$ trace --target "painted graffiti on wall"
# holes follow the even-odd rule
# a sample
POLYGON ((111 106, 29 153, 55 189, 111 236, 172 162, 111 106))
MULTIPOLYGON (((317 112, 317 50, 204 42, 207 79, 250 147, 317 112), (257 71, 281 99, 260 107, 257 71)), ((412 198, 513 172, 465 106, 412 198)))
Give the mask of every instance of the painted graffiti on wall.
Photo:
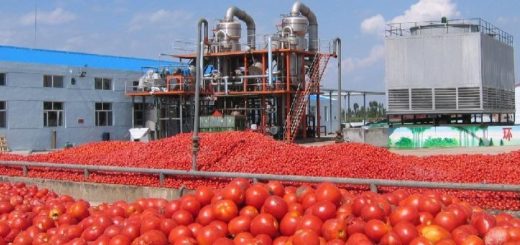
POLYGON ((419 126, 415 127, 412 126, 408 127, 389 128, 389 139, 388 146, 394 148, 424 148, 447 147, 463 147, 482 146, 505 145, 520 145, 520 126, 442 126, 438 127, 428 126, 419 126))

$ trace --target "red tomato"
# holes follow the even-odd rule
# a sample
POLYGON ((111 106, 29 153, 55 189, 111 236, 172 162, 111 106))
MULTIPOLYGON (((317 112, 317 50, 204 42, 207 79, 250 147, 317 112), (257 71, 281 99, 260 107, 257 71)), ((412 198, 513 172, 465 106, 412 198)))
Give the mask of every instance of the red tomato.
POLYGON ((239 215, 243 216, 247 216, 251 218, 254 218, 259 213, 257 209, 255 207, 251 206, 245 206, 240 210, 239 215))
POLYGON ((187 227, 183 225, 179 225, 172 229, 169 234, 168 239, 170 243, 173 243, 178 240, 182 237, 193 237, 193 235, 190 229, 187 227))
POLYGON ((321 232, 321 228, 323 223, 319 218, 313 215, 305 215, 303 216, 302 216, 297 226, 297 230, 306 228, 314 230, 315 232, 319 234, 321 232))
POLYGON ((444 228, 437 225, 429 225, 422 227, 420 231, 419 231, 421 235, 429 241, 433 243, 435 243, 447 238, 451 237, 450 233, 445 229, 444 228))
POLYGON ((364 232, 368 238, 375 242, 379 242, 379 241, 385 234, 389 232, 389 228, 385 223, 380 220, 376 219, 371 219, 373 220, 370 220, 366 223, 364 228, 364 232))
POLYGON ((253 218, 251 222, 250 227, 251 234, 255 236, 260 234, 264 234, 268 235, 272 238, 274 238, 278 233, 278 228, 279 228, 277 220, 270 214, 266 213, 262 213, 253 218))
POLYGON ((182 225, 187 225, 193 222, 193 217, 191 213, 185 210, 179 210, 174 213, 173 212, 172 218, 177 224, 182 225))
POLYGON ((310 229, 300 229, 295 232, 291 239, 293 245, 320 245, 320 242, 318 234, 314 231, 310 229))
POLYGON ((244 202, 245 196, 245 189, 244 189, 240 186, 236 184, 231 184, 231 183, 225 187, 222 191, 222 194, 225 200, 226 199, 233 201, 235 204, 240 205, 244 202))
POLYGON ((480 236, 484 236, 488 231, 496 225, 496 221, 494 217, 486 213, 482 212, 478 213, 475 213, 471 218, 471 225, 476 228, 479 233, 480 236))
POLYGON ((398 235, 392 231, 390 231, 382 237, 379 243, 379 245, 401 245, 403 244, 400 239, 398 235))
POLYGON ((251 206, 255 207, 256 209, 260 209, 264 203, 267 198, 269 197, 269 193, 267 189, 263 186, 258 184, 255 184, 247 189, 245 193, 245 204, 251 206))
POLYGON ((224 200, 220 200, 213 204, 212 205, 212 209, 214 217, 219 220, 226 222, 230 221, 232 219, 238 215, 238 209, 236 203, 231 200, 226 200, 228 199, 224 200))
POLYGON ((275 195, 281 197, 283 197, 285 193, 284 187, 282 183, 279 181, 274 181, 270 180, 266 185, 268 190, 271 195, 275 195))
POLYGON ((370 203, 366 205, 361 209, 361 217, 366 221, 368 221, 374 219, 384 220, 385 218, 385 213, 383 209, 379 204, 380 203, 370 203))
POLYGON ((189 212, 194 216, 196 216, 198 213, 201 207, 201 205, 197 199, 194 195, 184 195, 180 200, 180 208, 189 212))
POLYGON ((217 228, 218 227, 211 225, 207 225, 209 226, 204 226, 198 233, 196 236, 196 239, 199 244, 200 245, 210 245, 214 243, 218 238, 226 236, 217 228))
POLYGON ((194 194, 194 195, 199 202, 201 206, 204 206, 211 203, 211 199, 212 199, 214 195, 214 191, 212 188, 205 186, 201 186, 197 188, 194 194))
POLYGON ((414 208, 410 206, 399 206, 391 213, 390 218, 390 222, 392 225, 396 225, 398 223, 403 221, 407 221, 415 225, 419 224, 420 220, 419 219, 419 212, 414 208))
POLYGON ((212 205, 207 205, 202 208, 198 214, 196 221, 197 222, 203 225, 207 225, 214 220, 215 220, 215 217, 213 213, 213 209, 212 205))
POLYGON ((262 211, 266 213, 268 213, 274 216, 277 220, 281 220, 283 217, 288 211, 288 206, 286 202, 281 197, 277 196, 269 196, 265 201, 262 207, 262 211))
POLYGON ((140 236, 135 240, 134 240, 132 244, 136 243, 137 240, 137 244, 158 245, 166 245, 168 244, 168 240, 163 232, 162 232, 158 230, 151 230, 146 232, 140 236))
POLYGON ((301 216, 298 212, 294 211, 290 211, 292 212, 289 212, 284 216, 280 222, 280 233, 285 236, 289 236, 293 235, 296 231, 301 218, 301 216))
POLYGON ((88 227, 83 231, 83 232, 81 236, 83 238, 87 241, 93 241, 103 234, 104 230, 103 228, 97 225, 93 225, 88 227))
POLYGON ((328 241, 336 239, 345 240, 347 236, 347 226, 345 221, 337 219, 329 219, 323 223, 321 230, 321 235, 328 241))
POLYGON ((350 236, 345 244, 346 245, 373 245, 373 244, 367 236, 361 233, 355 233, 350 236))
POLYGON ((342 195, 339 189, 334 184, 328 183, 321 183, 317 188, 315 192, 317 202, 318 201, 329 201, 336 205, 336 206, 340 206, 342 198, 342 195))
POLYGON ((418 236, 418 232, 415 226, 411 223, 407 221, 402 221, 404 222, 400 222, 393 227, 393 232, 398 236, 400 241, 404 244, 408 244, 414 239, 418 236))
POLYGON ((89 214, 88 208, 90 207, 89 203, 85 201, 82 201, 80 200, 71 205, 67 210, 67 213, 71 215, 73 217, 80 220, 88 216, 89 214))
POLYGON ((451 212, 443 211, 441 212, 440 212, 435 216, 433 224, 438 225, 444 228, 448 231, 450 232, 458 226, 457 216, 451 212))
POLYGON ((336 216, 336 207, 332 202, 328 201, 319 201, 310 208, 311 209, 311 213, 319 218, 323 221, 333 218, 336 216))
POLYGON ((131 239, 126 236, 119 234, 120 235, 116 235, 110 239, 109 244, 112 245, 130 245, 131 243, 131 239))
POLYGON ((231 235, 235 235, 242 232, 246 232, 249 231, 250 226, 252 218, 248 216, 238 216, 234 218, 228 223, 228 230, 231 235))

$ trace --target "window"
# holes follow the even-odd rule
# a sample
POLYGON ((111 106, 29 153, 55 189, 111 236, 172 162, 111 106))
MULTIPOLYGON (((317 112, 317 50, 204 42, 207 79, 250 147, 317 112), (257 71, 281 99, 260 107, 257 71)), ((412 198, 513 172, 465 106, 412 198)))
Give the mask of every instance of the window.
POLYGON ((44 127, 58 127, 63 126, 63 102, 43 102, 44 112, 43 116, 44 122, 44 127))
POLYGON ((44 87, 63 88, 63 81, 64 77, 63 76, 55 75, 44 75, 43 78, 43 85, 44 87))
POLYGON ((95 103, 95 120, 96 126, 111 126, 113 125, 112 112, 112 104, 110 103, 95 103))
POLYGON ((328 107, 326 106, 324 106, 324 113, 325 121, 329 122, 328 121, 330 120, 329 115, 328 107))
POLYGON ((6 74, 4 73, 0 73, 0 86, 5 86, 6 82, 6 74))
POLYGON ((7 120, 6 103, 5 101, 0 101, 0 128, 6 128, 7 124, 7 120))
POLYGON ((106 78, 95 78, 95 89, 98 90, 111 90, 112 88, 112 79, 106 78))
POLYGON ((134 103, 133 106, 134 124, 133 126, 136 127, 144 127, 145 123, 144 121, 145 105, 144 105, 141 103, 134 103))

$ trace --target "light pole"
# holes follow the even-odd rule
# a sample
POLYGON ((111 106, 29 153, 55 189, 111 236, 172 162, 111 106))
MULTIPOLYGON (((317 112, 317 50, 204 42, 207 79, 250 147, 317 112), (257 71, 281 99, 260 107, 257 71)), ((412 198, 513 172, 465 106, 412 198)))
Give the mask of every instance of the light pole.
POLYGON ((203 71, 204 45, 207 41, 208 37, 208 24, 207 19, 201 18, 198 23, 197 49, 196 66, 196 74, 195 93, 194 102, 195 106, 194 119, 194 126, 192 140, 192 170, 197 172, 197 157, 199 150, 199 135, 198 137, 200 121, 199 115, 200 113, 200 87, 202 80, 203 75, 202 73, 203 71), (202 28, 204 28, 204 38, 202 38, 202 28))
POLYGON ((339 38, 335 38, 333 42, 333 52, 337 59, 338 81, 338 96, 337 94, 338 102, 337 117, 339 121, 338 124, 338 128, 336 134, 336 142, 343 142, 344 140, 342 132, 341 107, 341 93, 342 89, 341 85, 342 81, 341 72, 341 39, 339 38))

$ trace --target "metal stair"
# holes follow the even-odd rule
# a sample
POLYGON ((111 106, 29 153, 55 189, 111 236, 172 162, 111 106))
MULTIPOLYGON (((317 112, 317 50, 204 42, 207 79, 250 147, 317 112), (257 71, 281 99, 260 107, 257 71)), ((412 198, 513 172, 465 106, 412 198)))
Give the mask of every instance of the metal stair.
POLYGON ((306 77, 310 77, 309 81, 299 81, 297 89, 291 107, 284 124, 284 139, 288 142, 292 142, 296 135, 298 129, 303 118, 304 112, 309 99, 309 95, 316 92, 319 87, 320 82, 324 73, 329 60, 332 55, 328 54, 316 53, 310 68, 306 73, 306 77))

